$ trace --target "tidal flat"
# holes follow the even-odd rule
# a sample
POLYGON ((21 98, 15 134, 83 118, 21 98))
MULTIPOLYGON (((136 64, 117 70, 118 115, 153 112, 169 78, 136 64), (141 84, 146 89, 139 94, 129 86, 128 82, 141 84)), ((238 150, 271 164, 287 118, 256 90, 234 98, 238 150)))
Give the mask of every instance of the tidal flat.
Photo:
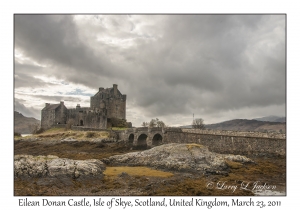
MULTIPOLYGON (((285 195, 286 189, 286 158, 278 156, 251 156, 246 156, 252 159, 254 163, 248 164, 243 164, 227 161, 228 173, 224 174, 207 174, 200 172, 166 170, 162 168, 153 168, 146 166, 123 166, 107 165, 101 177, 93 177, 78 179, 71 177, 66 177, 62 178, 58 177, 15 177, 14 182, 14 196, 64 196, 68 195, 73 196, 96 196, 101 195, 114 196, 231 196, 274 195, 285 195)), ((84 139, 68 141, 62 141, 62 138, 57 136, 51 137, 32 136, 30 137, 14 139, 14 155, 22 155, 43 156, 52 155, 61 158, 66 158, 74 160, 85 160, 94 159, 101 160, 116 155, 120 155, 135 152, 141 150, 133 150, 126 142, 102 141, 96 141, 92 139, 84 139)))

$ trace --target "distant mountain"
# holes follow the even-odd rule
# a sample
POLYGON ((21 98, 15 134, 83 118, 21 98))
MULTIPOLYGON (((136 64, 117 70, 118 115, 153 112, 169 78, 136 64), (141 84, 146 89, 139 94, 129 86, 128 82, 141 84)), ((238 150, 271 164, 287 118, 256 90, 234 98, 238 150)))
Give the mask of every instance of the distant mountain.
POLYGON ((266 116, 268 117, 256 118, 252 119, 255 120, 262 121, 277 122, 286 122, 286 117, 272 116, 266 116))
POLYGON ((286 122, 286 117, 280 117, 282 118, 278 118, 273 122, 286 122))
POLYGON ((16 111, 14 111, 14 132, 20 133, 23 134, 31 134, 30 125, 39 124, 40 124, 40 121, 34 118, 30 117, 26 117, 24 116, 20 113, 16 111))
POLYGON ((286 123, 284 122, 280 122, 260 121, 256 120, 238 119, 233 119, 235 120, 231 120, 219 123, 206 125, 204 126, 208 129, 221 130, 243 131, 256 131, 263 132, 267 131, 269 132, 274 131, 278 132, 283 131, 281 132, 286 132, 286 123))

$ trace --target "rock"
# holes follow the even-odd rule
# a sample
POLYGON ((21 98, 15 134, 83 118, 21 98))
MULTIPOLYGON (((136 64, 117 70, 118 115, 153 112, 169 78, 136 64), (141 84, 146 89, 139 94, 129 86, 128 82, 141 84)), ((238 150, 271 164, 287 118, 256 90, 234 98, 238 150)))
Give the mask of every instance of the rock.
POLYGON ((149 150, 139 152, 135 152, 122 155, 117 155, 107 158, 101 160, 107 164, 116 166, 120 165, 139 166, 145 166, 167 170, 180 171, 202 172, 207 173, 222 174, 228 172, 229 168, 226 162, 226 160, 245 163, 254 162, 246 157, 238 155, 227 155, 210 152, 207 147, 197 144, 179 144, 173 143, 171 144, 167 144, 155 147, 149 150))
POLYGON ((122 173, 117 176, 119 177, 124 178, 128 178, 126 179, 130 178, 130 175, 128 173, 124 172, 122 172, 122 173))
POLYGON ((75 161, 75 170, 74 174, 75 178, 77 178, 81 176, 97 176, 103 172, 106 168, 104 164, 99 160, 93 159, 89 159, 91 160, 79 160, 75 161))
POLYGON ((53 177, 57 177, 63 175, 69 177, 73 177, 74 175, 75 167, 74 160, 68 159, 62 158, 64 159, 59 158, 55 158, 57 159, 50 160, 46 162, 47 167, 48 171, 48 176, 53 177))
POLYGON ((66 138, 61 140, 61 142, 75 142, 79 140, 73 139, 72 137, 68 137, 66 138))
POLYGON ((105 165, 99 160, 94 159, 84 160, 73 160, 65 158, 58 158, 60 157, 50 155, 46 156, 17 155, 15 155, 14 160, 14 173, 15 177, 62 177, 77 178, 82 177, 80 178, 91 177, 102 177, 105 169, 105 165))

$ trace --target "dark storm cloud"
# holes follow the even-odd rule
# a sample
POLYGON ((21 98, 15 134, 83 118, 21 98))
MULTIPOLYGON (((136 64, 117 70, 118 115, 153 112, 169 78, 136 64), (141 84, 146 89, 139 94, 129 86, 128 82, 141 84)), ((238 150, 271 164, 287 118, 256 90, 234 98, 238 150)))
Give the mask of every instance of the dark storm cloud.
POLYGON ((45 86, 45 83, 41 80, 28 75, 23 73, 18 73, 20 74, 15 74, 14 79, 15 88, 28 87, 33 87, 31 88, 45 86))
MULTIPOLYGON (((32 69, 30 73, 24 73, 25 77, 38 71, 51 75, 69 82, 83 84, 96 90, 100 87, 110 87, 116 82, 119 86, 120 91, 128 96, 128 104, 139 110, 148 117, 170 116, 176 114, 186 115, 197 111, 199 115, 232 110, 240 110, 246 107, 255 109, 263 107, 285 105, 285 15, 130 15, 116 15, 90 16, 85 19, 77 20, 72 16, 40 15, 15 15, 15 45, 23 54, 43 64, 47 65, 47 69, 32 69)), ((23 72, 26 66, 19 65, 17 72, 23 72)))
POLYGON ((50 75, 57 75, 61 78, 75 79, 75 82, 82 83, 90 87, 89 79, 85 79, 86 76, 90 78, 96 78, 100 75, 110 76, 113 68, 110 64, 109 59, 105 58, 105 54, 85 45, 83 41, 78 38, 78 29, 74 23, 73 16, 63 15, 65 16, 49 15, 15 15, 15 44, 17 49, 18 49, 27 56, 34 59, 34 60, 51 66, 53 68, 47 73, 50 75), (81 81, 77 79, 81 77, 81 81), (80 72, 80 77, 77 76, 80 72))
MULTIPOLYGON (((139 104, 151 110, 160 110, 160 114, 171 114, 175 112, 168 106, 161 106, 161 104, 180 105, 176 111, 184 113, 191 112, 189 104, 194 104, 194 110, 200 106, 211 112, 218 110, 238 109, 245 107, 261 107, 274 104, 281 105, 285 103, 285 51, 284 38, 280 41, 266 35, 272 33, 277 24, 273 22, 269 16, 252 16, 246 15, 236 16, 222 15, 212 16, 192 16, 168 16, 165 24, 166 28, 164 38, 141 52, 146 57, 153 61, 152 68, 148 70, 147 78, 145 85, 149 84, 147 97, 139 97, 139 104), (267 42, 273 42, 276 46, 268 48, 261 40, 265 38, 267 42), (254 57, 254 62, 250 63, 247 53, 254 57), (190 90, 183 91, 183 87, 190 87, 190 90), (271 31, 260 31, 269 27, 271 31), (201 94, 210 95, 212 97, 205 97, 201 94), (150 100, 148 96, 153 94, 150 100)), ((279 25, 283 30, 278 34, 284 37, 284 25, 279 25)), ((279 24, 284 24, 284 17, 280 16, 282 20, 279 24)))

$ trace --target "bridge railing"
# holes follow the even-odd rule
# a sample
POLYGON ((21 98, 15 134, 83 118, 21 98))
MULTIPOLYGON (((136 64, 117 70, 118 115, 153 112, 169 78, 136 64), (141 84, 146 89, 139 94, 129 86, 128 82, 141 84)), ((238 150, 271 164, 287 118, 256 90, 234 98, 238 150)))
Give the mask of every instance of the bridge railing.
POLYGON ((163 131, 162 129, 163 133, 172 132, 180 132, 181 134, 182 130, 181 128, 171 127, 165 127, 167 128, 163 128, 163 131))
POLYGON ((267 138, 271 138, 286 139, 286 135, 284 134, 271 132, 269 133, 265 133, 254 131, 239 131, 221 130, 210 130, 204 129, 206 130, 196 129, 182 129, 182 131, 188 133, 207 134, 215 135, 232 136, 250 137, 267 138))

